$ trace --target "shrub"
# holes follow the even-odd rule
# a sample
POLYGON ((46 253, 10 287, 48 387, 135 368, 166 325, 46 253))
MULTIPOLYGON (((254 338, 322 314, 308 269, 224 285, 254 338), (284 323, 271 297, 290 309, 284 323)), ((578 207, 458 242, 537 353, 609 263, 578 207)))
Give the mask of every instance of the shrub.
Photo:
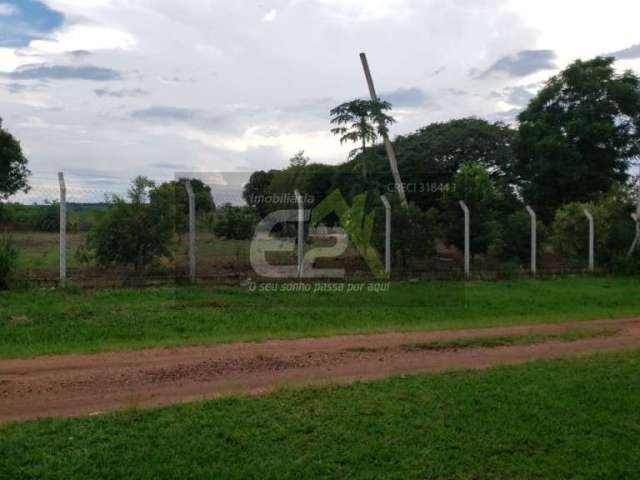
POLYGON ((129 193, 129 202, 117 197, 113 198, 108 208, 88 237, 88 246, 99 265, 106 266, 114 264, 133 267, 137 275, 142 273, 143 269, 155 259, 171 255, 170 247, 174 237, 175 223, 174 208, 160 199, 147 200, 154 184, 143 177, 137 177, 129 193))
POLYGON ((0 238, 0 290, 8 289, 12 278, 16 270, 18 257, 18 252, 13 241, 8 238, 0 238))
POLYGON ((247 240, 252 238, 259 219, 256 213, 252 208, 234 206, 226 204, 216 212, 215 223, 213 229, 215 236, 222 238, 236 240, 247 240))
MULTIPOLYGON (((412 257, 422 257, 435 253, 435 243, 439 233, 438 212, 432 208, 425 212, 415 205, 411 203, 408 208, 403 208, 397 196, 393 196, 390 200, 392 213, 391 238, 392 261, 407 267, 412 257)), ((380 255, 384 255, 385 247, 385 209, 381 207, 376 210, 376 225, 373 236, 373 243, 380 255)))
POLYGON ((552 241, 555 251, 569 259, 578 261, 586 258, 588 254, 588 222, 584 213, 585 207, 594 215, 595 234, 595 254, 598 262, 610 266, 614 264, 616 258, 625 254, 632 242, 635 234, 635 227, 630 217, 633 207, 628 196, 618 190, 616 190, 596 202, 584 203, 573 202, 563 206, 557 210, 552 228, 553 232, 552 241))
MULTIPOLYGON (((530 258, 531 248, 531 220, 529 215, 523 206, 523 209, 507 215, 498 220, 499 230, 498 238, 496 241, 496 253, 501 260, 515 261, 522 263, 528 262, 530 258)), ((537 234, 538 252, 542 250, 541 246, 544 242, 546 238, 546 228, 542 222, 538 220, 537 225, 537 234)))
POLYGON ((38 207, 38 213, 36 218, 34 227, 38 230, 44 232, 54 232, 58 230, 60 226, 60 207, 59 203, 54 201, 53 203, 38 207))
POLYGON ((460 250, 464 249, 464 226, 463 213, 459 204, 460 200, 464 200, 470 211, 470 245, 472 254, 487 252, 490 246, 496 244, 499 240, 499 225, 496 219, 497 214, 496 209, 500 200, 498 193, 487 171, 481 165, 467 164, 462 166, 454 178, 451 188, 447 189, 441 203, 444 217, 449 220, 444 226, 445 239, 460 250))

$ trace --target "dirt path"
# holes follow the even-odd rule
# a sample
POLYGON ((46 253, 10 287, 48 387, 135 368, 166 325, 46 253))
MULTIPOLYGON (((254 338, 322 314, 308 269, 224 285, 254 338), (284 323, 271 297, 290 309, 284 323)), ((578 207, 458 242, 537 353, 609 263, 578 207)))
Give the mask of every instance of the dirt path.
POLYGON ((151 407, 175 403, 212 398, 235 393, 262 394, 284 385, 315 385, 325 383, 344 383, 396 374, 404 374, 451 369, 480 369, 502 364, 515 364, 537 359, 557 358, 640 346, 640 319, 631 319, 551 325, 524 326, 470 330, 344 336, 258 343, 243 343, 206 347, 164 349, 84 355, 72 355, 0 361, 0 422, 30 419, 43 416, 78 416, 131 407, 151 407), (518 335, 532 333, 556 333, 578 329, 609 329, 617 331, 615 335, 590 338, 571 342, 553 341, 534 345, 438 350, 409 350, 402 345, 420 342, 468 337, 518 335))

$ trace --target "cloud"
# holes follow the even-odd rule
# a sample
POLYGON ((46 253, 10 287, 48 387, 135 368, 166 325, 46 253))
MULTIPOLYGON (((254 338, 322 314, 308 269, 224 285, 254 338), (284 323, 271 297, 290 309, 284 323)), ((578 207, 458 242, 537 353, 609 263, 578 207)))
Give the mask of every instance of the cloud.
POLYGON ((140 88, 128 89, 112 90, 108 88, 101 88, 99 89, 95 89, 94 92, 97 96, 103 97, 105 96, 117 98, 134 97, 139 97, 147 95, 151 92, 140 88))
POLYGON ((623 60, 640 58, 640 42, 627 48, 614 52, 608 54, 605 56, 612 56, 619 60, 623 60))
POLYGON ((392 91, 381 93, 380 96, 383 100, 389 101, 394 107, 421 107, 429 104, 433 106, 437 105, 432 100, 422 89, 415 87, 409 88, 400 88, 392 91))
POLYGON ((276 20, 277 16, 277 10, 275 9, 271 9, 268 13, 263 16, 262 21, 265 22, 272 22, 276 20))
POLYGON ((532 74, 539 71, 553 69, 557 68, 554 60, 556 56, 553 50, 522 50, 515 54, 503 57, 483 72, 479 74, 476 78, 483 79, 494 73, 505 73, 510 76, 515 77, 520 77, 532 74))
POLYGON ((25 84, 14 82, 4 85, 10 93, 17 94, 25 92, 32 92, 40 90, 44 88, 48 88, 47 85, 41 83, 35 84, 25 84))
POLYGON ((80 50, 75 50, 68 52, 68 55, 75 58, 84 58, 89 56, 93 53, 87 50, 78 49, 80 50))
POLYGON ((121 79, 121 75, 118 71, 108 68, 92 66, 42 65, 28 65, 19 68, 13 72, 2 74, 10 79, 23 80, 72 80, 109 81, 121 79))
POLYGON ((14 5, 6 3, 0 3, 0 16, 10 16, 18 14, 19 12, 18 8, 14 5))
POLYGON ((186 108, 165 106, 154 106, 151 107, 131 112, 131 117, 135 119, 155 121, 164 121, 168 120, 179 121, 187 121, 192 120, 200 114, 195 110, 186 108))

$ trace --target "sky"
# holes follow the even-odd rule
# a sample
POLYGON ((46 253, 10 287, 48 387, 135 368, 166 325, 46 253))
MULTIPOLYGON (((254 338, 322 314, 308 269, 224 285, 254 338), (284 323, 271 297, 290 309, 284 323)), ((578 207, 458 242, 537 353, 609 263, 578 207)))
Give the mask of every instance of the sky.
POLYGON ((547 78, 577 59, 612 53, 617 59, 616 68, 640 70, 640 2, 621 0, 301 0, 0 0, 0 114, 4 126, 20 140, 32 171, 33 198, 45 196, 47 189, 55 189, 55 173, 62 170, 77 192, 122 192, 130 179, 142 173, 158 181, 174 178, 175 172, 246 172, 287 166, 289 158, 301 149, 315 162, 336 164, 345 161, 351 146, 342 146, 330 132, 328 110, 342 102, 368 94, 358 54, 366 51, 379 96, 394 104, 392 136, 409 133, 429 123, 470 116, 511 123, 547 78))

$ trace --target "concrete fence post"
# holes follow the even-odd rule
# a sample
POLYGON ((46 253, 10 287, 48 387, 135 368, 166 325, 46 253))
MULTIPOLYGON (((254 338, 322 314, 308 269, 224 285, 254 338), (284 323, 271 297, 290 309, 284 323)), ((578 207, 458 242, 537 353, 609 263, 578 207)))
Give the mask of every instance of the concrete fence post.
POLYGON ((464 264, 465 278, 470 278, 470 212, 465 202, 461 200, 459 204, 464 213, 464 264))
POLYGON ((391 206, 388 200, 385 195, 383 195, 380 197, 385 209, 385 272, 389 277, 391 274, 391 206))
POLYGON ((298 213, 297 222, 297 247, 298 273, 298 277, 302 278, 304 274, 304 206, 302 197, 299 191, 296 189, 294 192, 297 204, 298 213))
POLYGON ((595 241, 594 220, 593 216, 585 207, 584 213, 588 220, 589 224, 589 255, 588 259, 589 265, 589 270, 594 272, 594 257, 595 241))
POLYGON ((537 217, 535 211, 527 204, 526 209, 531 219, 531 230, 530 239, 531 243, 530 250, 531 257, 530 262, 530 267, 531 273, 534 277, 537 273, 537 217))
POLYGON ((637 247, 640 240, 640 217, 636 211, 630 215, 635 224, 635 236, 633 241, 627 253, 627 257, 631 257, 635 251, 637 247))
POLYGON ((185 185, 188 197, 189 215, 189 277, 192 284, 196 282, 196 216, 195 197, 190 180, 186 180, 185 185))
POLYGON ((66 226, 67 222, 66 217, 66 186, 63 172, 59 172, 58 176, 60 192, 60 201, 59 205, 60 209, 60 220, 59 229, 60 233, 59 244, 59 275, 60 283, 63 287, 66 283, 66 278, 67 274, 66 269, 66 226))

